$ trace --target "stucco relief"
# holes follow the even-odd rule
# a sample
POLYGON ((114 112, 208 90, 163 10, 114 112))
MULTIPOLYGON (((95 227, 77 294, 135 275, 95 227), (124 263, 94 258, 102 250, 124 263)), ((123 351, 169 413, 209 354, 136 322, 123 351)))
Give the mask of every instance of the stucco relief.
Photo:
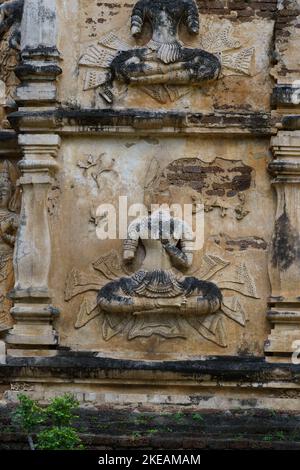
POLYGON ((110 31, 93 44, 89 46, 79 61, 79 65, 90 68, 85 72, 84 90, 97 89, 104 102, 113 103, 115 83, 122 83, 128 86, 137 87, 160 103, 174 102, 191 91, 192 87, 200 87, 225 75, 232 74, 246 76, 251 74, 251 66, 255 52, 253 47, 242 47, 241 43, 234 37, 234 32, 230 24, 216 25, 210 19, 201 25, 198 9, 194 0, 156 1, 140 0, 134 5, 130 25, 110 31), (191 37, 200 37, 194 47, 187 47, 180 38, 180 29, 183 24, 191 37), (145 28, 150 25, 152 33, 142 41, 145 28))
POLYGON ((10 309, 12 305, 8 295, 14 284, 13 259, 13 251, 19 222, 20 200, 20 191, 17 185, 18 171, 14 164, 5 159, 0 165, 0 332, 4 332, 10 329, 12 325, 12 319, 10 315, 10 309))
POLYGON ((20 31, 24 0, 7 0, 0 3, 0 106, 9 107, 14 107, 14 94, 16 86, 19 83, 14 71, 19 61, 20 37, 20 31))
MULTIPOLYGON (((224 348, 228 345, 227 325, 229 320, 245 328, 248 319, 247 310, 249 299, 259 299, 256 285, 249 269, 247 255, 228 259, 228 255, 236 247, 242 252, 241 243, 252 249, 266 249, 264 241, 251 237, 235 241, 224 235, 215 238, 213 245, 205 246, 201 254, 192 250, 193 238, 191 229, 169 214, 150 211, 148 215, 135 220, 129 225, 127 238, 124 242, 122 251, 114 249, 98 258, 91 266, 94 274, 79 270, 75 267, 68 273, 65 289, 65 302, 81 299, 74 324, 76 329, 81 329, 94 320, 99 322, 103 339, 107 341, 120 334, 128 340, 153 337, 187 339, 193 334, 224 348), (161 232, 164 224, 174 227, 171 237, 164 237, 161 232), (150 226, 156 227, 159 232, 153 241, 146 236, 150 226), (175 233, 178 224, 186 229, 181 237, 175 233)), ((233 161, 217 157, 209 163, 197 158, 183 158, 174 160, 165 167, 154 156, 146 166, 144 181, 144 204, 149 208, 153 204, 192 204, 194 217, 202 204, 206 213, 217 209, 216 215, 227 217, 241 222, 249 213, 247 209, 247 193, 255 184, 254 170, 240 160, 233 161)), ((96 156, 89 154, 76 162, 90 185, 95 186, 103 203, 114 201, 112 193, 119 176, 115 166, 115 159, 103 153, 96 156)), ((91 219, 97 227, 107 221, 99 220, 94 212, 91 219)))
MULTIPOLYGON (((191 334, 196 331, 201 337, 222 347, 227 347, 226 323, 224 316, 245 328, 248 319, 243 301, 246 297, 254 299, 260 298, 254 281, 244 261, 234 266, 228 261, 212 253, 207 253, 203 258, 201 266, 197 271, 191 273, 193 278, 198 278, 205 282, 218 286, 222 295, 222 301, 214 313, 209 313, 202 315, 196 315, 196 308, 187 315, 177 312, 178 306, 172 297, 168 297, 164 305, 159 307, 165 310, 164 314, 159 314, 158 309, 155 313, 142 310, 135 314, 121 311, 116 313, 106 311, 100 307, 96 299, 97 295, 102 288, 110 286, 108 278, 116 285, 121 275, 130 283, 137 280, 128 274, 128 268, 124 266, 120 254, 113 251, 93 263, 95 275, 80 272, 74 268, 69 274, 66 282, 65 293, 65 299, 68 303, 77 296, 81 296, 82 300, 74 325, 78 329, 82 328, 97 317, 101 327, 103 339, 107 341, 119 334, 124 334, 129 341, 139 337, 149 337, 153 335, 158 335, 164 338, 177 338, 188 339, 187 331, 191 334), (217 276, 223 272, 223 276, 217 276)), ((137 292, 145 277, 138 280, 137 292)), ((179 284, 179 294, 184 292, 179 284)))
POLYGON ((120 185, 121 183, 119 175, 115 167, 115 159, 106 153, 102 153, 98 155, 88 155, 78 161, 77 166, 82 169, 84 176, 93 180, 97 188, 99 196, 105 196, 106 201, 107 200, 114 196, 114 189, 120 185))

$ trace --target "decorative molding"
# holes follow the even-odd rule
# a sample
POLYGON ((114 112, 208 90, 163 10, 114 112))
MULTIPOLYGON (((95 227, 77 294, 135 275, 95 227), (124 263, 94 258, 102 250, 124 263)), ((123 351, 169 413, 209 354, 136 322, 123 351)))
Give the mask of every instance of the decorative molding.
POLYGON ((17 88, 16 99, 17 103, 22 106, 36 106, 50 108, 54 106, 57 100, 56 78, 61 74, 61 69, 58 64, 59 60, 59 53, 57 49, 56 5, 56 0, 26 0, 24 7, 21 29, 21 56, 22 60, 20 64, 16 69, 16 73, 21 81, 21 85, 17 88))
POLYGON ((205 114, 179 111, 152 111, 137 109, 116 110, 110 109, 73 109, 60 107, 52 110, 20 110, 9 115, 9 121, 13 127, 23 132, 43 132, 47 131, 58 132, 62 135, 93 135, 97 136, 112 135, 147 135, 151 134, 174 135, 174 127, 177 133, 183 135, 232 135, 271 136, 276 134, 277 130, 275 126, 276 120, 271 119, 271 114, 263 112, 239 113, 218 112, 205 114))

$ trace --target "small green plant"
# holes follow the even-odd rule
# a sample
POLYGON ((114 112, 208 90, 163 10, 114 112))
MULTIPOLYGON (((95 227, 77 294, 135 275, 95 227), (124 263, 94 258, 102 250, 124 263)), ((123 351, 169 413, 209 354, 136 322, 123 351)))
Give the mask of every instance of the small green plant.
POLYGON ((158 434, 158 430, 156 429, 149 429, 148 431, 147 429, 147 434, 152 435, 156 434, 157 432, 158 434))
POLYGON ((45 410, 45 412, 52 422, 54 426, 62 427, 66 427, 71 426, 73 420, 79 417, 74 415, 74 409, 78 407, 79 403, 72 394, 66 394, 55 398, 51 401, 49 405, 45 410))
POLYGON ((23 394, 18 395, 19 404, 16 410, 13 414, 13 422, 20 427, 22 431, 26 433, 30 449, 35 450, 32 436, 36 428, 40 425, 44 423, 45 419, 45 415, 42 408, 38 404, 37 402, 31 399, 23 394))
POLYGON ((290 436, 290 440, 295 441, 300 441, 300 435, 299 431, 296 430, 292 432, 290 436))
POLYGON ((167 427, 166 429, 165 427, 165 432, 172 433, 173 431, 173 429, 169 427, 167 427))
POLYGON ((178 412, 174 414, 174 417, 176 421, 180 421, 184 418, 184 414, 182 412, 178 412))
POLYGON ((285 437, 284 431, 277 431, 275 434, 276 439, 280 440, 281 441, 287 440, 286 439, 286 435, 285 437))
POLYGON ((134 431, 132 434, 132 438, 135 439, 140 438, 141 436, 141 432, 137 431, 134 431))
POLYGON ((135 424, 139 425, 143 425, 148 423, 148 419, 144 417, 139 417, 135 419, 134 422, 135 424))
POLYGON ((276 431, 274 434, 270 435, 268 435, 264 436, 263 440, 266 441, 271 441, 276 440, 283 441, 287 440, 287 438, 284 432, 285 431, 276 431))
POLYGON ((76 430, 70 427, 59 426, 55 426, 55 427, 42 431, 37 435, 37 448, 40 450, 81 450, 84 448, 76 430))
POLYGON ((204 420, 203 416, 199 413, 193 413, 192 416, 192 418, 194 421, 203 422, 204 420))
POLYGON ((99 431, 103 431, 109 428, 111 426, 108 424, 99 424, 97 427, 97 428, 99 431))
POLYGON ((72 394, 68 394, 54 398, 47 407, 41 407, 37 401, 31 399, 25 395, 21 394, 18 396, 19 404, 13 416, 13 421, 27 434, 29 445, 31 450, 39 449, 40 450, 70 450, 83 449, 80 439, 77 432, 72 423, 77 416, 74 414, 74 410, 79 404, 72 394), (36 445, 34 444, 33 437, 36 433, 36 445), (47 428, 41 430, 41 425, 47 428))
POLYGON ((267 435, 263 437, 263 441, 266 441, 271 442, 273 440, 273 436, 271 435, 267 435))

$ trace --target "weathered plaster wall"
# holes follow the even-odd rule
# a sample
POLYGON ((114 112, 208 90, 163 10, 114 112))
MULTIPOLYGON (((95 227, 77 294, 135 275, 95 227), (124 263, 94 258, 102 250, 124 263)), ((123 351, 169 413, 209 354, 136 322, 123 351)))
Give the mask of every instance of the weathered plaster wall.
MULTIPOLYGON (((253 5, 248 2, 198 2, 201 17, 200 36, 192 39, 184 27, 180 27, 180 38, 188 47, 201 47, 215 51, 227 58, 218 81, 198 87, 189 87, 179 99, 167 99, 163 102, 139 87, 116 84, 113 104, 106 103, 98 88, 84 90, 87 73, 102 74, 108 70, 104 60, 107 54, 117 54, 116 45, 124 43, 130 47, 141 46, 149 39, 150 30, 146 26, 142 38, 137 41, 130 36, 130 15, 134 4, 125 1, 109 2, 77 0, 70 3, 63 0, 58 0, 58 48, 61 53, 63 73, 58 84, 58 98, 62 105, 72 108, 80 129, 87 133, 89 124, 76 117, 76 112, 83 108, 122 110, 135 109, 198 113, 209 113, 208 117, 198 114, 191 118, 190 125, 203 126, 203 122, 217 129, 225 118, 238 127, 237 135, 224 135, 218 130, 218 136, 179 136, 177 130, 167 132, 168 136, 144 130, 136 138, 123 118, 130 135, 116 138, 101 134, 101 126, 93 122, 90 129, 98 134, 93 137, 72 135, 63 138, 58 160, 61 168, 51 195, 50 222, 53 248, 53 259, 63 259, 64 263, 52 263, 50 282, 56 305, 62 312, 55 325, 60 335, 61 345, 81 350, 91 349, 123 357, 147 358, 187 357, 215 354, 225 355, 244 354, 261 355, 269 328, 265 316, 270 289, 267 268, 268 247, 271 239, 275 200, 267 171, 269 156, 269 137, 257 137, 249 127, 246 131, 251 133, 246 137, 242 135, 245 129, 239 116, 231 117, 230 112, 242 113, 243 118, 250 115, 257 132, 270 109, 273 81, 270 72, 274 60, 273 49, 276 2, 257 2, 253 5), (257 291, 251 295, 245 291, 239 293, 247 322, 243 326, 228 318, 225 322, 226 344, 218 345, 204 338, 194 329, 185 325, 180 334, 187 338, 168 339, 160 335, 129 339, 128 324, 121 334, 110 334, 102 314, 79 328, 75 327, 84 310, 91 312, 96 297, 95 284, 103 282, 103 276, 93 267, 94 263, 113 249, 122 254, 122 241, 100 241, 96 235, 97 218, 94 211, 101 202, 116 203, 119 196, 129 196, 129 203, 142 202, 150 164, 155 165, 157 175, 175 161, 180 166, 181 159, 190 159, 192 166, 208 166, 210 173, 212 191, 209 196, 177 181, 170 185, 173 201, 189 202, 200 194, 206 205, 205 220, 205 247, 195 258, 191 273, 200 269, 205 255, 215 255, 230 264, 220 273, 221 281, 232 281, 240 265, 244 262, 257 291), (227 166, 225 180, 236 167, 250 166, 250 184, 245 191, 237 187, 233 195, 227 188, 225 192, 217 175, 219 166, 227 166), (99 47, 98 41, 112 31, 116 34, 115 40, 99 47), (79 292, 81 282, 88 284, 85 292, 79 292)), ((224 295, 231 298, 234 292, 229 290, 224 295)), ((68 119, 68 129, 72 127, 72 118, 68 119)))
MULTIPOLYGON (((157 357, 185 357, 202 354, 248 354, 261 355, 268 328, 265 318, 265 312, 270 291, 267 270, 267 250, 272 230, 271 220, 275 208, 266 168, 268 161, 268 139, 238 138, 215 138, 213 142, 210 138, 168 138, 126 137, 116 140, 108 137, 96 139, 70 137, 64 139, 59 158, 60 165, 63 169, 57 177, 58 188, 53 213, 50 217, 54 259, 63 259, 63 263, 52 263, 51 287, 54 293, 54 303, 61 311, 57 325, 62 345, 81 350, 97 350, 126 357, 143 357, 149 359, 157 357), (235 278, 236 269, 241 263, 245 263, 257 290, 257 298, 241 295, 240 299, 248 319, 244 328, 228 318, 225 323, 228 347, 220 347, 206 340, 191 328, 185 328, 186 339, 168 339, 160 337, 127 339, 128 331, 107 341, 103 340, 104 332, 103 317, 99 316, 80 329, 74 329, 83 300, 95 303, 96 292, 92 290, 96 278, 101 285, 103 276, 93 268, 93 263, 113 249, 122 254, 122 241, 102 241, 97 238, 96 230, 95 211, 99 204, 106 202, 117 204, 118 197, 129 195, 128 204, 143 202, 144 188, 150 163, 158 160, 161 170, 165 169, 170 163, 183 158, 193 161, 197 158, 211 166, 217 172, 218 162, 230 161, 230 168, 242 165, 251 167, 251 185, 244 193, 243 218, 239 220, 239 212, 235 212, 240 203, 237 197, 211 197, 207 203, 216 204, 205 213, 205 249, 197 254, 191 272, 196 272, 201 267, 204 254, 214 254, 231 264, 221 274, 221 279, 228 281, 235 278), (73 269, 85 275, 92 291, 75 296, 66 302, 64 285, 73 269), (97 174, 97 168, 83 169, 82 165, 91 156, 96 157, 105 153, 104 167, 108 169, 99 176, 98 185, 93 175, 97 174)), ((186 190, 174 186, 174 202, 191 202, 186 190)), ((232 298, 233 291, 229 291, 224 294, 232 298)))

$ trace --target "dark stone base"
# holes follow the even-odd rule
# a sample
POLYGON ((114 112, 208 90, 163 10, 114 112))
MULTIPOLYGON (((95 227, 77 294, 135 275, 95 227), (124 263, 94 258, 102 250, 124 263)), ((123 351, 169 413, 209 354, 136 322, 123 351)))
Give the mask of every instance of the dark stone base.
MULTIPOLYGON (((208 450, 222 450, 226 449, 237 450, 263 449, 268 450, 300 450, 300 414, 268 411, 248 411, 220 412, 216 410, 200 412, 173 412, 155 413, 143 410, 141 407, 132 409, 120 410, 104 407, 94 410, 79 409, 77 413, 79 417, 74 423, 87 450, 124 450, 128 449, 179 450, 189 449, 208 450)), ((14 407, 0 407, 0 450, 28 450, 28 444, 25 435, 19 432, 12 424, 11 417, 14 407)))
POLYGON ((186 379, 200 380, 209 375, 211 380, 236 381, 240 383, 252 381, 264 383, 268 381, 290 381, 296 384, 300 383, 300 365, 268 363, 263 357, 243 357, 233 356, 209 357, 198 360, 166 361, 144 361, 117 359, 106 357, 97 357, 97 353, 66 351, 58 351, 56 356, 50 357, 8 357, 6 365, 0 365, 0 384, 17 377, 35 377, 48 375, 58 378, 79 378, 83 379, 108 377, 116 374, 120 377, 125 374, 128 378, 132 373, 136 376, 141 376, 146 373, 150 375, 154 374, 158 378, 164 374, 171 373, 186 379))

